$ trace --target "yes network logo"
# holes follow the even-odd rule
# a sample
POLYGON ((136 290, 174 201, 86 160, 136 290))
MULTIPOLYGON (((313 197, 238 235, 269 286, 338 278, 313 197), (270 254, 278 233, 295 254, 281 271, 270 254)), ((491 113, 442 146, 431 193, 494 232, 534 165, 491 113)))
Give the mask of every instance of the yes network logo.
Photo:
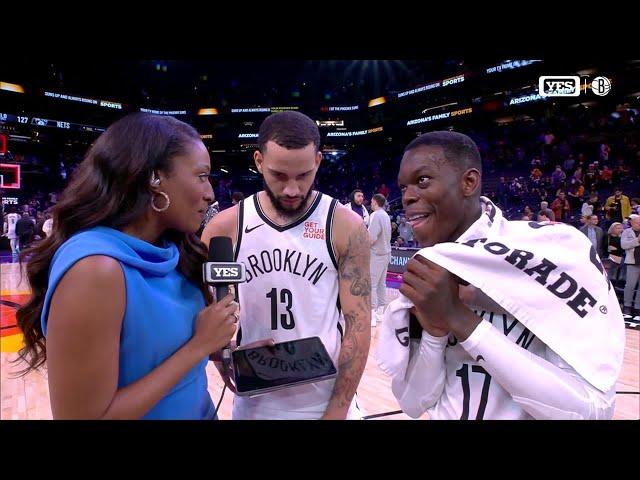
POLYGON ((576 97, 580 95, 580 76, 541 76, 539 79, 539 94, 543 97, 576 97))

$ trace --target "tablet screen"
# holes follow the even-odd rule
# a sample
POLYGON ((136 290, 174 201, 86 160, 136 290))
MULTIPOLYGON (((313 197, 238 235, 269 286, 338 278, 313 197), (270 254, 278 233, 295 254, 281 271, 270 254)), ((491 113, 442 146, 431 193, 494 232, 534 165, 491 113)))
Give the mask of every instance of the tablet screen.
POLYGON ((238 394, 263 390, 275 390, 279 388, 335 377, 337 372, 332 360, 318 336, 280 343, 270 347, 266 346, 233 351, 233 364, 236 386, 238 394))

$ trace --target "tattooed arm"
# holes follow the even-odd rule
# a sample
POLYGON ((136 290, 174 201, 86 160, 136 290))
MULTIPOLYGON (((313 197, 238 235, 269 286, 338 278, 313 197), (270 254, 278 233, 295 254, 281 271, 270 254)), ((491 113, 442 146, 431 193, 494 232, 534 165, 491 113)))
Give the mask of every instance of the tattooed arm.
POLYGON ((335 214, 333 244, 337 254, 339 281, 339 298, 345 321, 345 330, 338 362, 338 374, 329 404, 322 419, 345 419, 365 367, 371 340, 370 273, 370 244, 368 232, 361 218, 349 209, 338 207, 335 214))

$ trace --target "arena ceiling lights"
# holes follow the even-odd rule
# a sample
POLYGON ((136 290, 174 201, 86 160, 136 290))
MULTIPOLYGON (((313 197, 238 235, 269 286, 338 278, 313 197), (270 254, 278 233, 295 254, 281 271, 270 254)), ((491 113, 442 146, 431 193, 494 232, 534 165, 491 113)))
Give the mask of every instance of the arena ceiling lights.
POLYGON ((202 108, 198 110, 197 115, 218 115, 219 113, 217 108, 202 108))
POLYGON ((384 104, 387 102, 386 98, 383 96, 372 99, 368 103, 368 107, 373 107, 384 104))
POLYGON ((0 81, 0 90, 10 91, 11 92, 24 94, 24 88, 22 85, 5 82, 0 81))

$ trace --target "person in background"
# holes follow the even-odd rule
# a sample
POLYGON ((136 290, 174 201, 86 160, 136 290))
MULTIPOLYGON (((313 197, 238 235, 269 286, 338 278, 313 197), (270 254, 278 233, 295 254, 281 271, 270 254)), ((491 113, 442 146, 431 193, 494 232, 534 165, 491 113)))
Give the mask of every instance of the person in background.
POLYGON ((384 207, 387 199, 380 193, 373 195, 372 202, 372 208, 373 212, 370 217, 369 232, 371 247, 371 259, 370 263, 371 279, 371 311, 372 316, 371 325, 376 326, 377 322, 382 319, 387 302, 386 299, 386 278, 387 270, 391 257, 391 221, 384 207))

